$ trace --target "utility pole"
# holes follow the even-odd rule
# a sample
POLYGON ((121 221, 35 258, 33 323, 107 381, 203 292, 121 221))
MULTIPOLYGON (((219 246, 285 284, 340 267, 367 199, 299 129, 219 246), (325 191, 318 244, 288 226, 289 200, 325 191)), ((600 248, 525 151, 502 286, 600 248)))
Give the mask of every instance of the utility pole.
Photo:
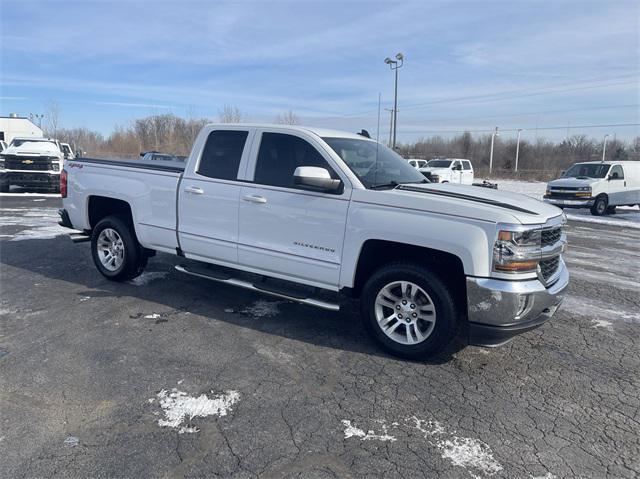
POLYGON ((492 133, 491 140, 490 158, 489 171, 490 175, 492 172, 493 158, 495 137, 499 135, 498 132, 498 128, 496 125, 494 133, 492 133))
POLYGON ((600 162, 604 162, 605 161, 605 157, 607 140, 610 135, 608 134, 607 133, 604 137, 603 142, 603 148, 602 161, 600 162))
POLYGON ((376 141, 379 142, 380 124, 380 119, 381 97, 381 93, 379 92, 378 106, 377 125, 376 141))
POLYGON ((389 65, 390 69, 395 71, 394 97, 393 120, 393 138, 392 147, 395 151, 397 132, 397 114, 398 110, 397 105, 398 83, 398 72, 397 70, 403 66, 404 57, 402 53, 397 53, 394 60, 388 57, 385 59, 385 63, 389 65))
POLYGON ((515 172, 519 171, 518 170, 519 149, 520 139, 521 133, 523 129, 522 130, 521 128, 517 130, 517 143, 515 161, 515 172))

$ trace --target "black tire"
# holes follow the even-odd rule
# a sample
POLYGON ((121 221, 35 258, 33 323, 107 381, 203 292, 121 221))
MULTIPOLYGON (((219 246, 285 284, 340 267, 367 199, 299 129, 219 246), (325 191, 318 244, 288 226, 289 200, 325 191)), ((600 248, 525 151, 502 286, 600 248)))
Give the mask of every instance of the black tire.
MULTIPOLYGON (((426 359, 436 355, 445 348, 458 336, 462 321, 454 296, 450 288, 435 274, 423 267, 408 263, 399 262, 390 264, 381 268, 372 275, 364 286, 360 300, 361 316, 366 329, 380 346, 393 355, 408 359, 426 359), (380 291, 387 285, 396 281, 409 281, 423 289, 431 298, 436 315, 435 323, 431 332, 422 342, 410 345, 398 342, 384 333, 376 318, 376 299, 380 291)), ((408 330, 408 326, 399 325, 396 329, 403 327, 408 330)))
POLYGON ((113 281, 127 281, 140 275, 146 266, 147 262, 147 257, 142 247, 138 242, 131 222, 122 217, 113 215, 106 217, 99 222, 92 231, 91 242, 91 250, 94 263, 99 272, 106 278, 113 281), (108 228, 115 230, 123 242, 124 256, 122 264, 114 271, 108 269, 103 265, 98 252, 98 239, 101 232, 108 228))
POLYGON ((616 206, 608 206, 606 212, 607 215, 612 215, 616 214, 616 206))
POLYGON ((0 183, 0 192, 5 193, 9 192, 10 190, 10 185, 7 181, 7 183, 0 183))
POLYGON ((606 195, 599 195, 596 199, 593 205, 590 210, 592 215, 597 216, 602 216, 607 214, 608 203, 608 199, 606 195))

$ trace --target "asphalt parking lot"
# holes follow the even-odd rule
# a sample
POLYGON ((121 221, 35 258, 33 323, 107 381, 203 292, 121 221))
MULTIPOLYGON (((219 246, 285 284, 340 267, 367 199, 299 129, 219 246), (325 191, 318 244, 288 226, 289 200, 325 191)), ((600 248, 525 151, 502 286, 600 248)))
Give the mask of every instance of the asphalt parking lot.
POLYGON ((181 259, 161 254, 150 260, 146 274, 129 283, 117 284, 103 279, 92 264, 88 243, 72 244, 56 226, 59 198, 0 197, 0 477, 284 477, 288 478, 373 477, 505 478, 638 477, 640 468, 640 230, 571 221, 568 226, 569 248, 566 257, 572 276, 568 297, 558 314, 546 325, 496 349, 468 347, 427 363, 405 362, 378 351, 362 330, 355 309, 348 303, 338 315, 186 276, 172 269, 181 259))

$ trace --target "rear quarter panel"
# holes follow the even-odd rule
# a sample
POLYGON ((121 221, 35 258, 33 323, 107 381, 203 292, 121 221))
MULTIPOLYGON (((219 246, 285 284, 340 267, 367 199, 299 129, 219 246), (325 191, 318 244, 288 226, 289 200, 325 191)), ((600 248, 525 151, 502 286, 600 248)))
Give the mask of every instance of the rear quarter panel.
POLYGON ((176 195, 179 178, 178 173, 130 168, 70 161, 66 166, 68 174, 68 196, 63 200, 63 204, 68 213, 72 223, 76 229, 90 229, 89 214, 89 201, 92 196, 99 196, 121 200, 127 202, 131 208, 135 230, 138 240, 144 247, 174 252, 177 246, 176 233, 176 195))

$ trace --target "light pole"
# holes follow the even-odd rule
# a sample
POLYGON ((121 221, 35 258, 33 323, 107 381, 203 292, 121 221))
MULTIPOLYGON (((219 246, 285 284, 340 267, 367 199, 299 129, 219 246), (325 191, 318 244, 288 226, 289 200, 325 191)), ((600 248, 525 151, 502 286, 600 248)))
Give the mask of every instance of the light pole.
POLYGON ((31 123, 35 122, 32 120, 36 119, 38 122, 38 127, 41 128, 42 126, 42 119, 43 119, 45 115, 43 114, 36 114, 30 113, 29 115, 31 123))
POLYGON ((394 119, 393 115, 394 111, 394 109, 389 109, 385 108, 385 111, 389 111, 390 113, 390 124, 389 139, 388 146, 391 147, 392 147, 393 124, 394 119))
POLYGON ((600 162, 604 162, 605 161, 605 157, 607 140, 610 135, 608 134, 607 133, 604 137, 603 142, 603 148, 602 161, 600 162))
POLYGON ((517 143, 515 161, 515 172, 519 171, 518 170, 519 149, 519 148, 521 132, 524 130, 520 128, 520 129, 517 130, 517 143))
POLYGON ((396 145, 397 127, 397 103, 398 81, 398 72, 397 70, 403 66, 404 57, 402 53, 397 53, 394 60, 388 57, 385 59, 385 63, 389 65, 390 69, 395 71, 394 103, 393 116, 393 138, 392 147, 394 150, 396 145))
POLYGON ((498 131, 498 127, 496 125, 495 130, 492 134, 491 139, 490 162, 489 167, 489 172, 491 175, 492 171, 493 157, 494 149, 494 145, 495 137, 499 135, 498 131))

